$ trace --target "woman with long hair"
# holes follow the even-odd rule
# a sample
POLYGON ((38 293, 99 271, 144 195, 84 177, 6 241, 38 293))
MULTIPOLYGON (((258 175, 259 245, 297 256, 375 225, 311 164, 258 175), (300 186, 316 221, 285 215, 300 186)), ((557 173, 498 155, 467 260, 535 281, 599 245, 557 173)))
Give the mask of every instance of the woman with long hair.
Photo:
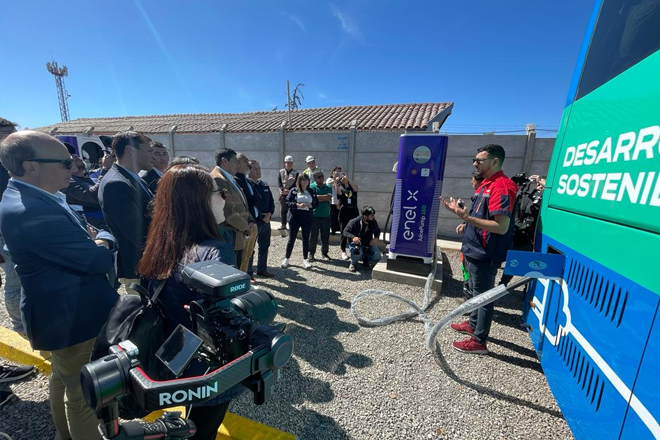
MULTIPOLYGON (((183 266, 196 262, 213 260, 236 266, 233 246, 221 240, 217 225, 224 222, 224 193, 220 191, 206 168, 200 165, 189 164, 170 167, 160 180, 155 200, 153 217, 147 238, 144 253, 138 265, 138 273, 149 282, 149 289, 152 293, 158 284, 165 282, 157 301, 164 318, 166 329, 170 333, 180 324, 192 331, 192 322, 189 313, 183 308, 193 301, 202 299, 200 294, 183 283, 182 272, 183 266)), ((187 417, 197 425, 197 432, 193 440, 214 440, 232 398, 241 393, 240 385, 209 401, 193 405, 187 417)), ((205 373, 197 370, 205 366, 192 364, 184 373, 184 377, 205 373)))
POLYGON ((296 186, 292 188, 287 196, 286 200, 289 210, 287 217, 287 221, 289 224, 289 235, 287 244, 285 257, 281 264, 281 268, 287 268, 289 264, 289 260, 297 237, 298 231, 302 229, 303 266, 306 270, 312 267, 308 259, 313 210, 318 204, 318 200, 313 190, 309 189, 310 179, 307 174, 300 173, 296 181, 296 186))
POLYGON ((340 249, 342 253, 341 258, 344 260, 348 260, 349 258, 346 252, 348 240, 343 234, 344 230, 348 224, 349 221, 359 216, 357 194, 359 190, 358 185, 351 181, 347 175, 342 173, 342 175, 337 179, 336 184, 338 198, 339 218, 341 233, 340 249))

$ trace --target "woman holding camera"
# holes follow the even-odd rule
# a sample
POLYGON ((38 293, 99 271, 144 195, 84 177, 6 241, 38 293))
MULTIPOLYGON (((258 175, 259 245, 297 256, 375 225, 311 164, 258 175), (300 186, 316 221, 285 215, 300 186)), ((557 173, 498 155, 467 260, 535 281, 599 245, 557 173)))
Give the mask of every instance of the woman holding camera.
MULTIPOLYGON (((190 315, 184 308, 193 301, 202 299, 200 294, 183 283, 182 272, 184 266, 195 262, 214 260, 235 266, 236 262, 232 246, 221 239, 217 226, 224 222, 225 194, 219 190, 207 169, 200 165, 176 165, 169 168, 160 180, 155 198, 154 211, 143 255, 138 266, 138 273, 148 281, 151 294, 161 282, 165 283, 157 300, 169 335, 179 323, 191 331, 192 323, 190 315)), ((188 417, 198 428, 193 440, 214 440, 232 398, 240 394, 242 387, 238 385, 215 399, 192 406, 188 411, 188 417)), ((194 366, 185 371, 184 376, 204 374, 204 371, 194 371, 194 366)))
POLYGON ((313 209, 318 205, 318 200, 313 190, 309 189, 310 179, 307 174, 300 173, 296 181, 296 186, 292 188, 287 196, 286 200, 289 210, 287 217, 290 231, 287 244, 285 257, 281 264, 281 268, 287 268, 289 264, 289 259, 292 253, 299 229, 302 230, 303 266, 306 270, 312 267, 308 259, 309 245, 313 213, 313 209))
POLYGON ((341 257, 344 261, 350 259, 346 253, 348 241, 343 232, 350 221, 359 216, 357 194, 359 190, 358 185, 352 182, 346 174, 341 173, 337 179, 336 183, 338 198, 339 218, 341 233, 341 237, 340 246, 342 254, 341 257))

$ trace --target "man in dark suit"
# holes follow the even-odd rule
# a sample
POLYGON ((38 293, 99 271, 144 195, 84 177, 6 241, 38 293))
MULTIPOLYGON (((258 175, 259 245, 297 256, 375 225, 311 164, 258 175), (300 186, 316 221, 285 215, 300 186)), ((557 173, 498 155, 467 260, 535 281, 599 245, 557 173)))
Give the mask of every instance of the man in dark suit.
POLYGON ((131 283, 140 281, 136 272, 137 265, 142 255, 151 218, 148 206, 153 196, 146 184, 138 175, 140 170, 150 170, 153 166, 153 158, 151 148, 151 140, 142 134, 128 130, 114 136, 112 146, 117 158, 116 162, 103 178, 100 185, 99 199, 106 223, 117 240, 119 247, 117 267, 117 274, 121 283, 127 286, 131 283))
MULTIPOLYGON (((274 199, 268 184, 261 180, 261 170, 259 162, 255 160, 250 160, 249 165, 250 170, 248 180, 255 192, 261 196, 256 206, 257 212, 256 216, 258 233, 257 234, 258 251, 257 274, 267 278, 274 277, 273 273, 268 272, 267 267, 268 252, 271 240, 271 229, 270 220, 275 210, 274 199)), ((248 273, 253 276, 253 264, 254 254, 249 261, 248 273)))
POLYGON ((85 221, 71 210, 59 190, 68 186, 71 175, 72 159, 63 143, 48 135, 33 131, 23 131, 10 135, 0 146, 0 160, 12 176, 0 204, 0 229, 15 263, 25 293, 21 305, 28 338, 35 350, 51 350, 51 390, 63 384, 67 399, 65 404, 62 395, 56 396, 51 391, 51 408, 56 428, 61 438, 84 439, 98 438, 98 421, 93 411, 87 406, 82 393, 79 379, 82 366, 88 362, 95 339, 117 299, 117 294, 107 281, 106 274, 115 263, 111 251, 115 246, 114 238, 108 232, 92 230, 85 221))
POLYGON ((152 170, 146 171, 140 171, 139 175, 147 184, 152 193, 155 195, 157 190, 157 185, 163 174, 167 169, 169 165, 169 154, 165 146, 160 142, 153 141, 151 145, 153 150, 153 157, 154 161, 152 170))

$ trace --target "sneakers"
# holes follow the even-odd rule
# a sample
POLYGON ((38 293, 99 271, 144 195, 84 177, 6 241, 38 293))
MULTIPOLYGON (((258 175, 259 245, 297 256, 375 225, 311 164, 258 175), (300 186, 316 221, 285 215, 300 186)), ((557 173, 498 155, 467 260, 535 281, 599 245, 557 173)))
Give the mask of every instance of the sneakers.
POLYGON ((287 258, 282 259, 281 268, 288 268, 289 264, 289 259, 287 258))
POLYGON ((356 272, 357 269, 356 268, 354 264, 352 262, 349 266, 349 271, 352 272, 356 272))
POLYGON ((34 366, 30 365, 31 366, 0 366, 0 383, 16 381, 24 378, 32 374, 35 370, 34 366))
POLYGON ((341 259, 344 260, 348 260, 349 258, 345 251, 343 251, 341 255, 341 259))
POLYGON ((461 333, 469 335, 473 335, 474 333, 474 329, 472 329, 469 323, 469 321, 464 321, 461 323, 452 323, 450 326, 453 330, 459 333, 461 333))
POLYGON ((327 254, 329 253, 322 253, 322 256, 327 260, 332 260, 332 258, 327 254))
POLYGON ((12 400, 16 398, 16 397, 11 390, 4 390, 0 391, 0 407, 1 407, 12 400))
POLYGON ((453 348, 461 352, 471 354, 488 354, 489 352, 487 348, 486 343, 481 344, 476 341, 473 337, 467 339, 462 341, 456 341, 452 343, 453 348))
POLYGON ((310 269, 312 266, 309 260, 307 259, 303 259, 303 268, 308 269, 310 269))
POLYGON ((314 254, 309 254, 309 258, 307 259, 311 262, 314 261, 315 257, 314 259, 314 254))

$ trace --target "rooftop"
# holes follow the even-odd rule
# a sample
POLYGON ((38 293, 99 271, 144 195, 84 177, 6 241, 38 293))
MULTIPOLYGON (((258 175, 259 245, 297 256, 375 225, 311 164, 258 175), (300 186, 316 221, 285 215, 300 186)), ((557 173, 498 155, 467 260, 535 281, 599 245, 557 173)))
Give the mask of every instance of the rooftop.
POLYGON ((82 133, 91 127, 94 134, 111 134, 130 129, 145 133, 167 133, 176 125, 176 133, 198 133, 221 132, 224 127, 225 132, 276 132, 285 121, 287 131, 326 131, 349 130, 354 120, 358 131, 372 131, 426 130, 431 122, 442 123, 451 111, 454 103, 427 103, 332 107, 303 109, 291 111, 291 124, 286 110, 280 111, 236 113, 183 114, 97 118, 82 118, 38 128, 40 131, 59 134, 75 134, 82 133))

